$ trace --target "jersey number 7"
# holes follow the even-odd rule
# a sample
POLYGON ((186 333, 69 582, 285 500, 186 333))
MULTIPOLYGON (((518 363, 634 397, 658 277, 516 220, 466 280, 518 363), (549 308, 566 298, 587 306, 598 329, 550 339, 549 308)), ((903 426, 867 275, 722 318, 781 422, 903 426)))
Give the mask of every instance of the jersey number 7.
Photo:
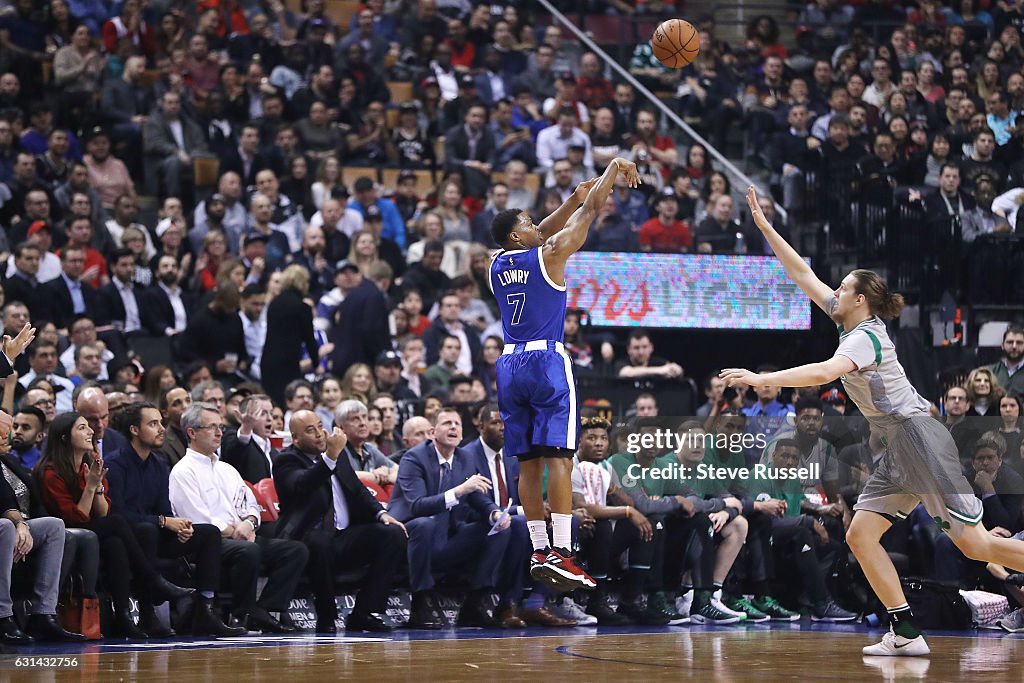
POLYGON ((516 293, 507 295, 507 301, 509 305, 513 306, 513 312, 510 324, 514 326, 519 324, 525 306, 526 298, 526 293, 516 293))

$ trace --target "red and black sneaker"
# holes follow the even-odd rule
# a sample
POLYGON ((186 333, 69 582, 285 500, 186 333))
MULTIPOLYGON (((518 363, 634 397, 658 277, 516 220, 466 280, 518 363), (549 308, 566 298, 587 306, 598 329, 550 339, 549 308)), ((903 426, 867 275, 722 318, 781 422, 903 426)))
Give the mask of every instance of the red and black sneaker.
POLYGON ((586 572, 575 563, 575 556, 566 549, 558 548, 552 548, 548 553, 542 564, 536 565, 535 571, 533 562, 538 553, 531 558, 531 575, 536 579, 542 579, 547 581, 562 592, 566 592, 578 589, 593 589, 598 584, 586 572))

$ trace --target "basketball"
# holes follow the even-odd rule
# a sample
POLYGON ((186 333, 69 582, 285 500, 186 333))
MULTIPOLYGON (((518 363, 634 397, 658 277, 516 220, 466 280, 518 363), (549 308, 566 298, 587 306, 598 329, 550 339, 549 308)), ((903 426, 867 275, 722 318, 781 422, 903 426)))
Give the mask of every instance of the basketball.
POLYGON ((651 43, 655 57, 665 66, 671 68, 681 68, 691 63, 699 53, 700 41, 697 30, 690 22, 680 19, 669 19, 659 25, 652 36, 651 43))

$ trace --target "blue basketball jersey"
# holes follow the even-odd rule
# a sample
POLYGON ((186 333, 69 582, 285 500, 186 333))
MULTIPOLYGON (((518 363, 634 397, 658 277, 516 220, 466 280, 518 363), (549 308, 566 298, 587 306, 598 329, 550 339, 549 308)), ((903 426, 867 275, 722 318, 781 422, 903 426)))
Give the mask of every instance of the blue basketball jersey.
POLYGON ((499 251, 492 260, 489 282, 500 308, 505 343, 518 343, 538 340, 563 341, 567 296, 565 287, 554 284, 548 276, 541 257, 541 247, 528 250, 499 251))

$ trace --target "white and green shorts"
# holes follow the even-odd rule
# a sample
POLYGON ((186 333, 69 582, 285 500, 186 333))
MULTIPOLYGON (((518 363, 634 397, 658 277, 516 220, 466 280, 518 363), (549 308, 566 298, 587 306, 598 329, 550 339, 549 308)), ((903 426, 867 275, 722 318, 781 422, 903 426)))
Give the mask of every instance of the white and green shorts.
POLYGON ((972 487, 963 473, 956 444, 945 426, 933 418, 921 416, 908 419, 884 430, 883 442, 887 451, 878 467, 869 479, 854 508, 905 519, 920 502, 940 529, 953 538, 958 538, 966 526, 974 526, 981 522, 983 508, 981 500, 974 495, 972 487))

